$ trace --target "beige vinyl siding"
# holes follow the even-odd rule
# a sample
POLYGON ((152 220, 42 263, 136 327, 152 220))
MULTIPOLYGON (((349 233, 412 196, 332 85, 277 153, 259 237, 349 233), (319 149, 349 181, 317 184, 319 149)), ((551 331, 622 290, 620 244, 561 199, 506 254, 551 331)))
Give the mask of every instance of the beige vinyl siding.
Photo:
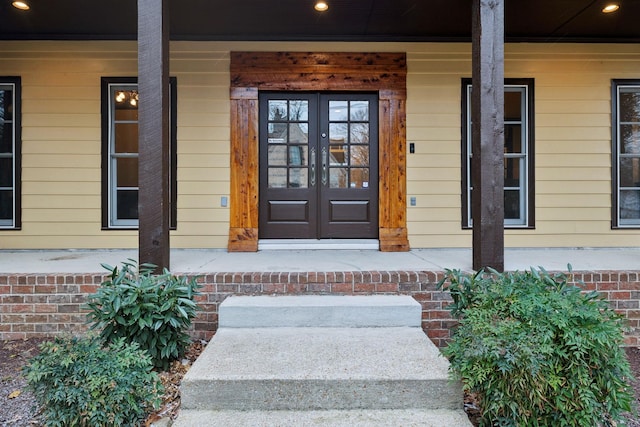
POLYGON ((471 233, 461 229, 461 97, 461 77, 470 77, 471 71, 470 47, 465 44, 436 45, 429 49, 421 45, 414 45, 407 53, 408 65, 407 92, 407 142, 415 144, 415 154, 407 154, 407 179, 408 205, 411 197, 416 197, 416 207, 408 206, 407 214, 409 238, 411 247, 469 247, 471 243, 471 233))
POLYGON ((640 230, 611 230, 611 78, 637 78, 640 74, 640 48, 636 45, 532 45, 509 45, 506 56, 507 75, 515 74, 519 76, 535 78, 536 138, 536 230, 509 230, 504 243, 509 246, 553 246, 578 247, 637 246, 640 242, 640 230))
POLYGON ((171 74, 178 78, 178 108, 177 112, 178 132, 178 226, 171 236, 172 247, 225 248, 227 243, 229 214, 228 208, 221 207, 221 198, 229 194, 229 122, 229 50, 220 45, 193 43, 172 43, 171 64, 171 74))
MULTIPOLYGON (((171 75, 177 77, 178 171, 178 228, 171 232, 171 245, 178 248, 223 248, 227 247, 229 210, 221 205, 221 197, 229 197, 229 52, 247 50, 406 52, 408 61, 407 120, 407 142, 415 144, 415 154, 407 154, 407 201, 414 196, 418 205, 406 207, 411 247, 471 247, 471 231, 461 229, 461 78, 471 76, 471 52, 469 44, 311 43, 171 42, 171 75)), ((89 42, 0 42, 0 75, 22 77, 23 157, 22 231, 0 230, 0 249, 59 248, 134 248, 137 244, 137 231, 101 230, 101 155, 100 78, 137 75, 136 42, 93 41, 89 42)), ((640 230, 611 230, 611 79, 640 78, 640 45, 567 44, 515 44, 506 46, 506 78, 535 78, 535 137, 536 217, 535 230, 506 230, 507 247, 560 247, 637 246, 640 241, 640 230)))

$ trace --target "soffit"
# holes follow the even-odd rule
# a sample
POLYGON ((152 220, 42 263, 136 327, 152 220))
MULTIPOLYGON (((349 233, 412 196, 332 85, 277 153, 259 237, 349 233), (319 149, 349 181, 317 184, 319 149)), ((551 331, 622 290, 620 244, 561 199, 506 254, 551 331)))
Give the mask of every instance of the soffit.
MULTIPOLYGON (((328 0, 331 9, 324 13, 318 13, 313 8, 313 0, 170 0, 170 16, 171 40, 184 40, 361 41, 469 41, 471 33, 471 0, 328 0)), ((622 7, 618 12, 606 15, 601 12, 606 0, 505 0, 505 29, 507 41, 574 42, 640 42, 640 26, 636 21, 640 15, 640 0, 618 0, 622 7)), ((98 40, 103 39, 126 40, 136 38, 137 4, 136 0, 29 0, 31 10, 24 12, 11 7, 10 0, 1 0, 0 5, 0 39, 9 40, 47 39, 58 40, 98 40)))

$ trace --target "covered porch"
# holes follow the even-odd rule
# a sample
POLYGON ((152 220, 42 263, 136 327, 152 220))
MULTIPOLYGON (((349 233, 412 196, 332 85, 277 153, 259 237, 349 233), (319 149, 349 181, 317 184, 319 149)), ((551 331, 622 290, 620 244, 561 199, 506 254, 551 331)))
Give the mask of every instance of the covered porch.
MULTIPOLYGON (((128 259, 154 263, 177 274, 198 276, 204 287, 199 301, 204 310, 194 324, 193 336, 208 338, 216 331, 219 304, 230 295, 319 294, 406 294, 422 304, 422 327, 438 346, 445 342, 454 323, 446 309, 448 296, 436 288, 446 268, 470 271, 488 265, 509 271, 541 266, 552 272, 574 267, 571 279, 601 293, 628 320, 627 343, 636 346, 640 339, 640 249, 638 242, 640 223, 640 152, 635 144, 640 113, 624 110, 638 120, 616 122, 616 96, 640 96, 638 0, 617 1, 618 13, 604 13, 606 1, 540 1, 533 5, 514 0, 434 1, 330 1, 328 13, 319 16, 311 1, 283 0, 275 5, 259 0, 225 3, 197 0, 186 9, 176 0, 88 2, 68 0, 57 2, 33 2, 31 11, 19 11, 6 2, 0 3, 0 52, 5 92, 14 94, 21 112, 7 117, 16 126, 0 155, 13 172, 0 178, 4 194, 0 241, 0 338, 21 338, 86 329, 83 303, 107 276, 100 263, 115 265, 128 259), (274 91, 374 92, 378 97, 378 138, 379 195, 371 203, 380 207, 376 231, 380 250, 343 249, 288 245, 288 250, 260 250, 259 188, 259 93, 274 91), (131 149, 120 151, 110 131, 118 98, 107 90, 107 82, 118 80, 141 100, 131 149), (521 99, 510 127, 523 129, 508 154, 504 152, 504 77, 518 82, 521 99), (504 194, 516 190, 519 222, 505 232, 504 194), (505 160, 521 165, 510 186, 505 184, 505 160), (180 101, 169 97, 170 73, 180 81, 180 101), (624 129, 630 137, 618 144, 611 130, 624 129), (118 170, 130 172, 131 183, 118 183, 118 170), (137 159, 130 169, 118 165, 118 159, 137 159), (624 191, 631 207, 621 207, 617 197, 624 191), (628 92, 615 92, 616 86, 629 85, 628 92), (172 125, 178 128, 173 150, 172 125)), ((322 167, 321 156, 304 167, 322 167)))
MULTIPOLYGON (((503 186, 503 135, 497 130, 503 117, 502 102, 504 43, 572 43, 635 44, 640 38, 634 18, 640 6, 636 0, 618 2, 619 13, 604 14, 605 1, 542 2, 533 7, 513 1, 475 1, 472 8, 468 2, 438 2, 428 5, 413 1, 352 3, 341 1, 330 2, 329 11, 322 16, 312 9, 312 2, 283 1, 276 7, 255 0, 221 6, 198 0, 191 9, 182 9, 176 1, 141 1, 136 5, 121 1, 88 5, 72 0, 56 5, 35 4, 28 13, 14 9, 7 3, 0 5, 0 38, 4 41, 109 41, 138 40, 138 75, 142 100, 140 110, 139 253, 130 257, 169 267, 170 194, 172 190, 168 182, 168 95, 158 88, 166 86, 169 76, 169 42, 277 42, 262 49, 275 52, 282 42, 303 42, 450 43, 472 43, 471 67, 461 74, 466 77, 471 73, 476 86, 470 101, 481 108, 473 108, 474 159, 480 159, 474 170, 475 194, 469 202, 475 225, 471 231, 470 220, 462 225, 463 230, 454 230, 457 238, 473 233, 472 250, 465 256, 473 256, 473 268, 489 265, 510 270, 504 249, 503 186)), ((229 205, 228 226, 230 250, 254 250, 259 236, 257 224, 257 168, 245 168, 256 163, 256 94, 261 90, 283 89, 308 90, 317 83, 321 61, 315 63, 292 88, 289 77, 281 81, 246 80, 232 72, 230 105, 239 114, 231 115, 229 162, 235 166, 215 191, 222 207, 227 208, 227 184, 229 205), (310 86, 301 85, 309 77, 310 86)), ((407 186, 407 151, 413 155, 414 144, 405 135, 405 89, 403 83, 392 86, 391 101, 402 114, 390 115, 389 130, 380 133, 388 142, 380 155, 389 154, 388 146, 396 150, 380 163, 380 247, 407 251, 412 227, 425 235, 436 234, 431 228, 422 232, 423 213, 416 212, 408 225, 408 207, 416 204, 407 186)), ((26 234, 36 242, 39 233, 28 228, 34 221, 30 218, 21 225, 18 211, 14 217, 16 235, 26 234)), ((414 182, 440 184, 440 176, 434 177, 413 163, 414 182), (414 179, 418 173, 427 178, 414 179)), ((377 82, 389 73, 386 65, 379 74, 366 74, 362 81, 377 82)), ((361 90, 374 90, 389 97, 389 86, 357 86, 361 90)), ((457 62, 443 52, 434 54, 441 63, 457 62)), ((263 64, 242 63, 245 74, 263 64)), ((565 225, 561 217, 556 228, 550 227, 543 233, 552 234, 565 225)), ((37 247, 45 243, 19 242, 17 247, 37 247)), ((531 176, 530 200, 536 198, 535 181, 531 176)), ((575 229, 587 234, 592 232, 593 223, 575 229)), ((320 86, 322 90, 348 90, 343 86, 320 86)), ((414 95, 413 106, 423 102, 423 97, 414 95)), ((19 179, 16 175, 15 194, 20 194, 19 179)), ((39 163, 25 161, 33 171, 39 163)), ((197 52, 198 66, 206 55, 197 52)), ((526 222, 524 228, 534 230, 533 222, 526 222)), ((193 227, 202 225, 202 219, 196 218, 193 227)), ((198 247, 198 243, 188 242, 182 246, 198 247)), ((33 201, 22 205, 33 210, 33 201)), ((9 57, 20 58, 21 53, 11 53, 9 57)), ((335 79, 335 74, 332 70, 326 79, 335 79)), ((546 198, 547 207, 554 204, 551 198, 546 198)), ((592 80, 586 80, 585 87, 593 86, 592 80)), ((203 71, 194 65, 193 74, 203 71)), ((530 73, 530 66, 518 72, 530 73)), ((519 245, 529 245, 525 237, 519 245)), ((614 241, 624 247, 630 243, 614 241)), ((530 219, 536 210, 530 207, 530 219)), ((549 161, 550 170, 557 165, 549 161)), ((11 156, 19 159, 18 151, 11 156)), ((589 206, 590 200, 579 205, 589 206)), ((457 174, 450 181, 459 180, 457 174)))

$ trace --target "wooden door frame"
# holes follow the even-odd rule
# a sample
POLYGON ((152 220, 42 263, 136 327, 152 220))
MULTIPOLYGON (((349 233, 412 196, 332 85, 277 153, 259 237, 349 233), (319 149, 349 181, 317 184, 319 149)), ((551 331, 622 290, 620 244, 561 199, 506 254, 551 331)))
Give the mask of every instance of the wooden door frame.
POLYGON ((249 252, 258 250, 258 216, 259 134, 258 94, 259 90, 288 91, 377 91, 379 100, 379 234, 380 250, 390 252, 409 250, 406 222, 406 53, 342 53, 270 52, 230 52, 230 63, 230 145, 230 216, 228 252, 249 252))

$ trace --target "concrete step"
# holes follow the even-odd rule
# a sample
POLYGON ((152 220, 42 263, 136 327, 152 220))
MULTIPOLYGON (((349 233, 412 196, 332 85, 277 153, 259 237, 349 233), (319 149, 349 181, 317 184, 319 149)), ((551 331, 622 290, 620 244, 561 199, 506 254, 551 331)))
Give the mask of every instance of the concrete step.
POLYGON ((409 296, 393 295, 353 296, 325 295, 307 295, 305 296, 233 296, 226 299, 219 307, 219 328, 252 328, 303 327, 335 327, 339 328, 380 327, 421 327, 421 305, 409 296))
POLYGON ((308 427, 312 426, 355 427, 471 427, 472 425, 463 410, 422 410, 418 409, 400 410, 368 410, 294 411, 211 411, 181 410, 177 419, 172 427, 308 427))
POLYGON ((294 410, 408 409, 412 408, 457 410, 462 408, 462 393, 460 385, 448 379, 448 363, 420 328, 405 327, 385 328, 284 328, 220 328, 202 354, 184 377, 181 387, 181 405, 182 409, 210 410, 294 410))

